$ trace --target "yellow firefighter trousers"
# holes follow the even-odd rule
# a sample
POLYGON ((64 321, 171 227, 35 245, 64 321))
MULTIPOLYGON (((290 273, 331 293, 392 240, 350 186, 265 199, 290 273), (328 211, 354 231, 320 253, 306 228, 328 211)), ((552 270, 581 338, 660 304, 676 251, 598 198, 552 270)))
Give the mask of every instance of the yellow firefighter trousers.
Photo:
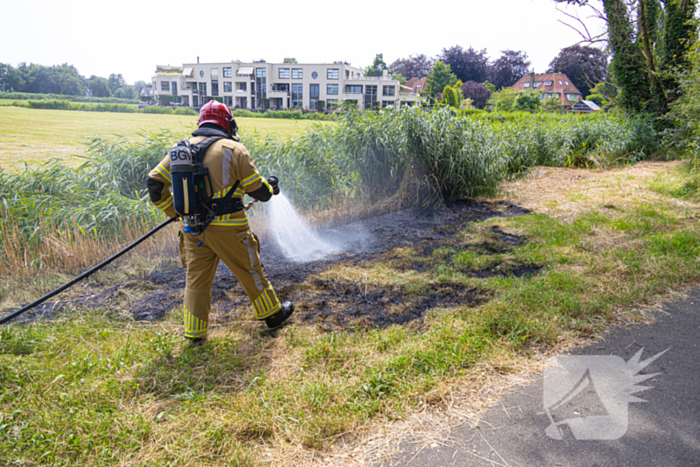
POLYGON ((253 306, 257 318, 261 320, 271 316, 280 310, 281 306, 261 264, 259 256, 259 241, 247 225, 235 228, 211 226, 206 229, 203 244, 199 248, 197 244, 203 240, 203 235, 196 236, 180 231, 180 254, 183 266, 186 270, 186 284, 184 300, 185 337, 190 338, 204 337, 207 333, 212 297, 211 292, 217 268, 220 258, 236 276, 245 290, 253 306))

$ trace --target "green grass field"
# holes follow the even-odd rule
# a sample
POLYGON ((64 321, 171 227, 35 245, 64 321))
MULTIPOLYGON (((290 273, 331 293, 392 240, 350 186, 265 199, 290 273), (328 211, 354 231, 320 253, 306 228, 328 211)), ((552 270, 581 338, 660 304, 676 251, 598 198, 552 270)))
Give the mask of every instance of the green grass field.
MULTIPOLYGON (((79 161, 72 156, 83 153, 86 138, 92 136, 109 136, 123 135, 129 139, 140 139, 139 133, 168 130, 178 134, 186 134, 196 128, 196 116, 148 114, 138 114, 32 109, 12 107, 0 107, 0 168, 11 168, 15 163, 35 165, 50 157, 58 157, 69 162, 73 159, 79 161)), ((313 122, 292 120, 253 118, 237 118, 241 134, 277 134, 281 138, 293 137, 302 133, 313 122)))

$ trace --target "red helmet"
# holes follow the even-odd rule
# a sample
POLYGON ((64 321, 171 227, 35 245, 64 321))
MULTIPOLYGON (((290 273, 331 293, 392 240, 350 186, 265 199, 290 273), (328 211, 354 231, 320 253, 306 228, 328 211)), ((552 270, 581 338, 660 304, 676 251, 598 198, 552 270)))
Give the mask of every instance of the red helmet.
POLYGON ((227 130, 232 136, 236 135, 237 126, 232 113, 228 107, 224 104, 214 100, 212 100, 201 107, 199 114, 198 127, 205 123, 213 123, 227 130))

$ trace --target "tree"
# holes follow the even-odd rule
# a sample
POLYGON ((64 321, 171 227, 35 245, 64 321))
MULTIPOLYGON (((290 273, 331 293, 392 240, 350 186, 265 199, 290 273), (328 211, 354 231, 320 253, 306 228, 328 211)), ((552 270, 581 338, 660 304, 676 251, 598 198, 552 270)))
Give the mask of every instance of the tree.
POLYGON ((112 94, 113 94, 120 88, 126 84, 126 82, 121 74, 116 74, 112 73, 109 77, 107 81, 108 81, 108 86, 112 94))
POLYGON ((437 93, 442 91, 447 86, 452 86, 456 84, 458 78, 452 72, 450 66, 439 61, 435 63, 433 68, 426 78, 427 84, 427 95, 432 98, 436 97, 437 93))
POLYGON ((0 91, 8 92, 12 91, 12 83, 11 83, 14 73, 14 68, 9 64, 0 63, 0 91))
POLYGON ((491 93, 484 84, 473 81, 467 81, 461 86, 461 90, 464 97, 473 101, 473 105, 478 108, 484 108, 490 97, 491 93))
POLYGON ((499 91, 492 93, 490 101, 493 105, 496 111, 503 112, 508 112, 513 110, 515 104, 515 100, 517 96, 517 92, 511 88, 505 88, 499 91))
POLYGON ((596 48, 587 46, 576 45, 564 48, 552 61, 546 73, 562 73, 566 74, 573 84, 580 90, 583 95, 588 95, 592 87, 597 83, 605 81, 608 62, 608 57, 604 52, 596 48))
POLYGON ((511 86, 523 76, 527 74, 531 63, 526 52, 522 51, 504 50, 500 58, 495 61, 489 68, 488 73, 488 81, 494 85, 497 90, 511 86))
POLYGON ((88 80, 88 87, 90 94, 94 97, 110 97, 112 94, 107 79, 93 75, 88 80))
POLYGON ((534 112, 540 109, 541 103, 541 93, 538 91, 528 90, 526 91, 518 92, 515 97, 514 105, 513 106, 513 110, 518 111, 527 111, 534 112))
POLYGON ((458 110, 459 106, 459 100, 457 95, 457 91, 451 86, 447 85, 443 89, 440 102, 443 104, 448 105, 458 110))
POLYGON ((549 113, 564 113, 564 107, 561 103, 559 97, 555 96, 551 96, 542 100, 541 105, 541 111, 549 113))
POLYGON ((137 81, 132 85, 135 95, 140 95, 143 89, 149 86, 149 85, 150 84, 140 80, 141 81, 137 81))
POLYGON ((600 106, 611 106, 615 105, 618 92, 617 87, 609 83, 604 83, 602 82, 597 84, 590 90, 591 94, 586 97, 587 100, 591 100, 600 106))
POLYGON ((405 76, 404 76, 400 73, 392 73, 392 78, 399 81, 399 84, 403 85, 404 84, 408 81, 407 80, 405 76))
POLYGON ((364 76, 381 76, 384 71, 388 71, 389 69, 387 65, 383 59, 383 54, 376 54, 373 64, 364 71, 364 76))
POLYGON ((80 96, 85 95, 85 84, 82 78, 67 74, 63 74, 58 77, 59 94, 67 95, 80 96))
POLYGON ((696 168, 700 162, 698 158, 698 149, 700 145, 700 48, 696 47, 685 57, 689 60, 690 65, 686 71, 677 72, 675 77, 678 81, 680 90, 678 99, 670 104, 670 110, 667 116, 675 125, 668 139, 669 143, 692 157, 696 168))
POLYGON ((288 64, 296 64, 298 63, 296 59, 297 58, 290 57, 288 57, 283 59, 283 63, 288 64))
POLYGON ((453 73, 464 82, 469 81, 483 82, 488 79, 489 61, 486 50, 477 51, 471 47, 465 51, 458 45, 457 45, 443 50, 439 60, 451 67, 453 73))
MULTIPOLYGON (((608 22, 608 48, 612 51, 611 70, 613 81, 619 89, 618 103, 630 112, 650 111, 659 114, 664 114, 668 109, 669 104, 679 97, 679 84, 673 71, 687 67, 687 54, 693 47, 697 40, 697 25, 694 19, 697 0, 663 0, 663 12, 658 0, 603 0, 603 11, 597 13, 608 22), (631 14, 636 9, 636 18, 631 14)), ((589 0, 554 0, 559 3, 563 2, 585 6, 589 0)))
POLYGON ((687 70, 691 67, 690 52, 697 38, 697 23, 693 21, 695 10, 695 0, 674 1, 668 0, 665 3, 665 17, 663 29, 663 41, 660 53, 660 66, 665 75, 665 86, 669 91, 666 97, 669 102, 678 98, 679 94, 678 89, 679 83, 673 72, 680 70, 687 70))
POLYGON ((414 56, 412 55, 407 58, 397 60, 391 64, 390 68, 394 73, 398 73, 408 78, 409 79, 414 77, 419 78, 427 77, 433 66, 435 61, 422 54, 414 56))

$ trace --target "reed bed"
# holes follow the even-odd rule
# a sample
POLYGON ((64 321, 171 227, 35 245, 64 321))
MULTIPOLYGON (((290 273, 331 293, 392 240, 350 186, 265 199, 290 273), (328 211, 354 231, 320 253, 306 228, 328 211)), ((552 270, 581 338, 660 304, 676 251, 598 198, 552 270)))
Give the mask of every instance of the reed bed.
MULTIPOLYGON (((335 124, 315 124, 300 137, 283 140, 272 137, 243 139, 262 174, 280 176, 284 192, 291 197, 298 209, 316 225, 327 225, 412 206, 438 204, 446 200, 492 194, 503 180, 514 178, 536 166, 607 166, 631 163, 649 158, 659 150, 656 135, 647 121, 613 114, 584 115, 471 113, 460 114, 448 108, 415 108, 366 112, 346 111, 335 124)), ((89 141, 83 165, 74 169, 54 160, 41 167, 12 173, 0 171, 0 277, 31 274, 45 269, 73 270, 94 262, 96 255, 112 251, 109 247, 134 238, 164 218, 149 202, 145 187, 145 176, 178 138, 174 134, 163 132, 148 134, 145 142, 131 143, 124 139, 110 140, 95 137, 89 141)), ((253 216, 256 229, 265 230, 264 206, 256 206, 253 216)))

